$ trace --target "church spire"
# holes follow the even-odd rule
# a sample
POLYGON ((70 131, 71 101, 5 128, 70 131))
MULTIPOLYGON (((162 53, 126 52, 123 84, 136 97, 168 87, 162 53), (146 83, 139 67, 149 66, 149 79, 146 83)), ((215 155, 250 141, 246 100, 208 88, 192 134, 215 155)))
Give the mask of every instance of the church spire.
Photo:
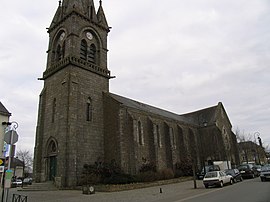
POLYGON ((70 12, 75 11, 79 13, 80 14, 92 19, 92 20, 96 20, 97 19, 96 16, 95 8, 93 0, 63 0, 62 6, 65 14, 69 14, 70 12))
MULTIPOLYGON (((59 5, 50 27, 51 28, 65 18, 65 16, 66 16, 72 12, 76 12, 76 13, 85 17, 93 22, 99 23, 97 22, 99 22, 95 8, 93 0, 59 0, 59 5)), ((104 21, 103 17, 99 17, 103 20, 101 21, 104 22, 104 21)), ((104 26, 105 26, 106 23, 100 23, 104 26)), ((103 10, 102 11, 103 14, 100 16, 104 15, 103 10)), ((101 6, 101 2, 100 0, 100 4, 101 6)))
POLYGON ((109 28, 105 15, 102 5, 102 0, 100 0, 99 3, 100 3, 99 8, 97 14, 97 16, 99 23, 107 29, 109 28))

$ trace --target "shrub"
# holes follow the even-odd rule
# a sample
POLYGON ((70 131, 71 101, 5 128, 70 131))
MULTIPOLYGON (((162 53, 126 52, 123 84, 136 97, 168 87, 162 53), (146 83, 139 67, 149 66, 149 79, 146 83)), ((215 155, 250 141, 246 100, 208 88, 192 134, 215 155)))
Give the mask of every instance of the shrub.
POLYGON ((152 182, 158 180, 159 180, 159 174, 157 172, 151 171, 147 171, 145 172, 140 172, 137 176, 138 181, 141 182, 152 182))
POLYGON ((156 172, 156 168, 155 164, 151 162, 146 162, 148 163, 144 163, 139 170, 140 173, 152 171, 152 172, 156 172))
POLYGON ((113 160, 110 164, 108 164, 101 162, 95 162, 95 163, 91 165, 87 164, 84 165, 82 174, 82 178, 80 184, 84 185, 91 184, 96 184, 100 183, 107 184, 124 184, 131 183, 136 181, 134 177, 130 175, 126 174, 123 173, 113 160))
POLYGON ((128 184, 133 183, 137 181, 134 176, 129 175, 127 174, 121 173, 119 174, 115 174, 109 177, 105 178, 104 179, 103 183, 106 184, 128 184))
POLYGON ((172 169, 168 168, 167 168, 165 169, 164 169, 159 172, 160 174, 160 178, 161 180, 165 180, 174 178, 174 173, 172 169))
POLYGON ((192 161, 190 157, 188 156, 187 156, 183 159, 181 159, 181 161, 176 163, 175 166, 175 175, 176 177, 185 176, 192 176, 192 161))

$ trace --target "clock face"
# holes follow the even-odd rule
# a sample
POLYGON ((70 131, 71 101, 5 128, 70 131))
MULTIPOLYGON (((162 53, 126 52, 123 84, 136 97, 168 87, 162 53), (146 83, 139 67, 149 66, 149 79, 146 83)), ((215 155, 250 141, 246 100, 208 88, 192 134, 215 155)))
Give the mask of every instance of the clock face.
POLYGON ((93 35, 89 32, 88 33, 87 31, 86 36, 89 40, 92 40, 93 39, 93 35))
POLYGON ((65 32, 62 32, 60 36, 60 40, 62 41, 65 37, 65 32))

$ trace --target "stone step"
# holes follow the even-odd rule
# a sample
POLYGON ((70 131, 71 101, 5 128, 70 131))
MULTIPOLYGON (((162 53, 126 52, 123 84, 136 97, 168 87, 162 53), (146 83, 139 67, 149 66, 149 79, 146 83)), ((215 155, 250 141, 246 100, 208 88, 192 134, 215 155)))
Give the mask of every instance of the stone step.
POLYGON ((18 191, 54 191, 58 190, 53 183, 53 182, 48 181, 50 182, 34 183, 31 184, 33 185, 25 185, 22 187, 18 188, 18 191))

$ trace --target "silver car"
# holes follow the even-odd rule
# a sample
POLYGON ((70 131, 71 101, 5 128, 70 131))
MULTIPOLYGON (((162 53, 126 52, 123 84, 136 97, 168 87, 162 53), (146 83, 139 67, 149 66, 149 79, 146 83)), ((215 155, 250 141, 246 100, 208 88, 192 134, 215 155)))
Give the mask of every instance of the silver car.
POLYGON ((267 164, 261 167, 260 177, 262 182, 268 180, 270 180, 270 164, 267 164))
POLYGON ((210 186, 216 186, 223 187, 224 184, 233 184, 233 177, 231 175, 227 175, 225 172, 221 171, 214 171, 206 173, 206 174, 203 180, 203 183, 206 189, 207 188, 210 186))

